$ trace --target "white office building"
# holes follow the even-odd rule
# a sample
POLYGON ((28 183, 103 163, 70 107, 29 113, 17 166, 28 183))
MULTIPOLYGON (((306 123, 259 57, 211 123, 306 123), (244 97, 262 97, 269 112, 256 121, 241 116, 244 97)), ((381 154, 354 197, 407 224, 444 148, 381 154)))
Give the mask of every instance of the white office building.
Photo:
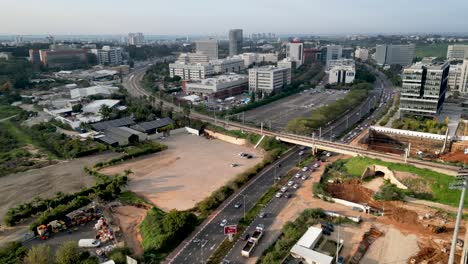
POLYGON ((440 63, 434 61, 430 63, 424 60, 423 62, 419 62, 408 67, 403 70, 402 85, 400 97, 400 112, 404 115, 408 114, 412 115, 433 116, 437 115, 441 111, 445 98, 447 89, 449 70, 450 66, 448 62, 440 63))
POLYGON ((449 45, 447 49, 447 59, 450 60, 461 60, 468 59, 468 45, 461 45, 457 44, 459 45, 449 45))
POLYGON ((327 72, 329 72, 333 67, 338 66, 355 66, 355 60, 351 59, 338 59, 334 60, 331 60, 329 61, 327 66, 325 70, 327 72))
POLYGON ((214 74, 215 73, 228 73, 233 72, 238 73, 245 69, 244 62, 244 60, 239 56, 235 56, 231 57, 228 57, 224 59, 213 60, 211 61, 210 62, 213 67, 214 74))
POLYGON ((208 63, 210 60, 210 58, 206 55, 202 53, 198 53, 197 52, 193 53, 181 53, 178 58, 177 60, 178 62, 193 63, 208 63))
POLYGON ((364 48, 357 48, 355 52, 355 58, 358 59, 359 59, 364 62, 368 60, 368 58, 369 50, 364 48))
POLYGON ((291 59, 291 60, 296 62, 296 68, 299 68, 304 62, 304 48, 303 43, 299 42, 299 40, 294 40, 294 41, 287 44, 286 51, 286 56, 291 59))
POLYGON ((244 61, 245 68, 255 64, 266 63, 274 63, 278 62, 278 54, 276 53, 244 53, 239 55, 244 61))
POLYGON ((461 64, 461 69, 459 87, 459 92, 464 95, 468 95, 468 59, 465 59, 463 62, 462 66, 461 64))
POLYGON ((198 81, 186 82, 184 91, 189 94, 195 94, 208 97, 209 98, 219 98, 223 99, 229 97, 240 94, 248 89, 248 76, 246 75, 235 74, 231 73, 231 74, 220 75, 198 81))
POLYGON ((122 48, 118 47, 103 46, 102 49, 92 49, 91 52, 95 54, 97 58, 98 63, 104 65, 121 65, 123 62, 123 54, 122 56, 123 51, 122 48))
POLYGON ((177 62, 169 64, 170 77, 178 76, 185 80, 199 80, 204 79, 213 74, 213 65, 206 63, 192 63, 177 62))
POLYGON ((330 69, 328 82, 331 84, 348 84, 353 82, 355 78, 356 71, 354 66, 344 65, 340 65, 342 66, 334 66, 331 70, 330 69))
POLYGON ((459 63, 461 64, 454 65, 450 65, 449 71, 448 84, 448 89, 450 92, 459 91, 461 92, 462 74, 463 64, 459 63))
POLYGON ((328 68, 329 62, 331 60, 337 60, 342 58, 343 47, 340 45, 328 45, 322 49, 322 58, 328 68))
POLYGON ((211 60, 217 60, 218 58, 218 41, 216 40, 211 39, 207 40, 199 40, 195 42, 196 44, 196 51, 197 53, 201 53, 207 55, 210 59, 211 60))
POLYGON ((264 94, 269 94, 275 90, 279 90, 283 88, 291 83, 291 68, 280 68, 272 66, 265 66, 261 67, 249 69, 249 92, 256 92, 260 91, 264 94))

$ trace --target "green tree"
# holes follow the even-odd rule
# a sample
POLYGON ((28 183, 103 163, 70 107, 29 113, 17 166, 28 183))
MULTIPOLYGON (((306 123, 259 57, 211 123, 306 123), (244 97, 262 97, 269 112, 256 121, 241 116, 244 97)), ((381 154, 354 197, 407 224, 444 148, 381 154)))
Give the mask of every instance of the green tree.
POLYGON ((75 104, 77 105, 73 105, 72 108, 72 112, 73 112, 77 113, 82 112, 82 108, 83 108, 82 104, 75 104))
POLYGON ((28 252, 24 260, 24 264, 52 264, 53 262, 53 258, 51 252, 50 247, 44 244, 41 245, 32 247, 28 252))
POLYGON ((250 103, 254 103, 255 101, 255 94, 256 93, 252 92, 251 93, 250 103))
POLYGON ((72 241, 68 241, 64 243, 58 248, 58 249, 55 256, 55 263, 58 264, 75 264, 80 258, 80 250, 78 247, 76 242, 72 241))
POLYGON ((112 113, 112 109, 108 106, 106 105, 102 105, 99 111, 99 112, 103 117, 105 119, 109 119, 112 113))

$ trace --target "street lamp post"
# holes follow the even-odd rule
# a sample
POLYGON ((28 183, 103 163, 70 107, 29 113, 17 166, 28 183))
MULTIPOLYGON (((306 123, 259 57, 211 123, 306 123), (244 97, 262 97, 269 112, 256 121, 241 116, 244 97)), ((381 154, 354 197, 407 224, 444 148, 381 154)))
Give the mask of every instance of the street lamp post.
POLYGON ((467 171, 465 167, 463 169, 458 172, 457 178, 463 182, 459 183, 461 182, 456 182, 450 185, 449 188, 452 189, 461 189, 462 191, 459 204, 458 212, 457 214, 455 227, 452 239, 451 247, 450 252, 448 264, 453 264, 455 256, 456 246, 460 224, 463 212, 464 202, 468 180, 468 169, 467 171))

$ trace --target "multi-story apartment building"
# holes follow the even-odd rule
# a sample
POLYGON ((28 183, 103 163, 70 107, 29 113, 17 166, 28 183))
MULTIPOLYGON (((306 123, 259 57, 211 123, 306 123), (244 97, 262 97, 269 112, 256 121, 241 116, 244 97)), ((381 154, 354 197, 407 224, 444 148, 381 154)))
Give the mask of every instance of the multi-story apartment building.
POLYGON ((244 60, 239 56, 235 56, 231 57, 228 57, 224 59, 213 60, 209 62, 213 67, 214 74, 215 73, 227 73, 234 72, 238 73, 245 69, 244 60))
POLYGON ((217 60, 218 58, 218 41, 213 39, 208 39, 210 40, 199 40, 195 42, 196 44, 196 52, 204 54, 208 56, 210 60, 217 60))
POLYGON ((468 45, 449 45, 447 49, 447 59, 450 60, 461 60, 468 59, 468 45))
POLYGON ((286 56, 292 60, 290 61, 294 61, 296 65, 296 68, 300 67, 304 62, 304 48, 303 43, 296 39, 286 45, 286 56))
POLYGON ((403 115, 411 115, 434 116, 440 113, 445 99, 447 89, 449 70, 450 66, 448 62, 434 62, 430 63, 424 62, 419 62, 403 70, 402 85, 400 99, 400 113, 403 115))
POLYGON ((275 90, 279 90, 283 88, 291 83, 291 68, 279 68, 272 66, 265 66, 261 67, 249 69, 249 92, 261 92, 264 94, 269 94, 275 90))
POLYGON ((368 56, 369 52, 368 49, 362 48, 357 48, 355 52, 355 58, 358 59, 359 59, 364 62, 368 60, 368 56))
POLYGON ((217 98, 225 99, 224 98, 240 94, 244 92, 248 89, 248 77, 249 76, 231 73, 230 74, 220 75, 198 81, 185 82, 183 86, 183 90, 187 93, 194 93, 198 95, 204 96, 210 99, 217 98))
POLYGON ((118 47, 103 46, 102 49, 92 49, 91 52, 96 55, 98 63, 104 65, 118 65, 122 64, 123 60, 123 56, 122 55, 123 51, 122 48, 118 47))
POLYGON ((213 66, 208 63, 192 63, 177 62, 169 64, 170 77, 178 76, 185 80, 199 80, 204 79, 213 74, 213 66))
POLYGON ((127 41, 129 45, 132 45, 139 46, 144 44, 144 37, 143 33, 130 33, 129 32, 127 41))
POLYGON ((242 49, 243 41, 243 33, 242 29, 233 29, 229 31, 229 56, 232 56, 240 54, 242 49))
POLYGON ((403 66, 410 65, 413 61, 415 49, 415 44, 410 44, 406 45, 377 45, 376 48, 375 59, 378 65, 394 65, 398 64, 403 66))

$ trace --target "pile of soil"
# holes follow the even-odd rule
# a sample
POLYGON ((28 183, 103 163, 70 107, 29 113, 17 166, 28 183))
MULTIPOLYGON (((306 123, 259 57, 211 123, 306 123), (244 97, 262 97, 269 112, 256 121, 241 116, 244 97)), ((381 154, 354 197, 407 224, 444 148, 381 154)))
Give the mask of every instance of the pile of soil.
POLYGON ((440 159, 450 162, 462 162, 467 165, 468 161, 468 155, 465 155, 464 152, 452 152, 450 153, 445 154, 441 156, 440 155, 440 159))
POLYGON ((418 220, 418 215, 416 212, 400 207, 396 207, 392 209, 391 209, 389 213, 387 213, 387 216, 391 219, 399 223, 401 223, 407 225, 418 225, 420 224, 418 220))
POLYGON ((409 257, 408 263, 412 264, 415 263, 447 263, 448 261, 448 255, 440 250, 432 247, 423 247, 418 253, 417 255, 410 258, 409 257))
POLYGON ((382 208, 382 203, 374 200, 373 199, 374 192, 373 191, 362 186, 360 181, 356 180, 350 180, 352 181, 347 181, 343 183, 328 183, 325 189, 333 197, 361 204, 367 204, 373 207, 378 208, 382 208))

